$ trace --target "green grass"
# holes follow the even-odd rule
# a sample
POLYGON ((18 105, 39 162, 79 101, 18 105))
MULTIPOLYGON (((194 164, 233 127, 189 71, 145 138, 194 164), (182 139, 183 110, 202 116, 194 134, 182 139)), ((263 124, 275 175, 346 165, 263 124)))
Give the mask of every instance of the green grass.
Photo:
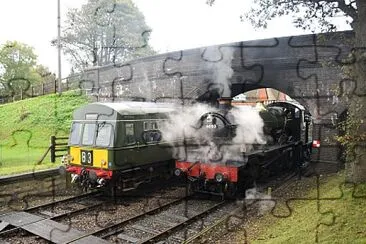
MULTIPOLYGON (((256 235, 252 235, 249 243, 315 243, 317 238, 318 243, 366 243, 366 184, 357 185, 355 188, 351 185, 344 184, 344 175, 340 174, 325 179, 327 180, 320 187, 320 194, 321 198, 341 198, 334 200, 324 200, 319 202, 319 212, 317 201, 297 200, 289 203, 293 210, 291 216, 286 218, 277 218, 270 214, 254 222, 245 232, 251 233, 251 227, 256 233, 256 235), (353 190, 356 196, 364 196, 359 198, 352 196, 353 190)), ((309 197, 316 197, 316 189, 314 189, 306 195, 309 197)), ((239 243, 244 233, 239 232, 237 236, 239 243)))
POLYGON ((88 102, 86 97, 74 92, 67 92, 60 96, 55 94, 39 97, 2 105, 0 105, 0 175, 4 175, 30 171, 47 168, 56 167, 57 165, 51 163, 49 154, 40 165, 36 164, 45 152, 50 144, 50 135, 63 136, 68 136, 73 111, 80 106, 88 102))

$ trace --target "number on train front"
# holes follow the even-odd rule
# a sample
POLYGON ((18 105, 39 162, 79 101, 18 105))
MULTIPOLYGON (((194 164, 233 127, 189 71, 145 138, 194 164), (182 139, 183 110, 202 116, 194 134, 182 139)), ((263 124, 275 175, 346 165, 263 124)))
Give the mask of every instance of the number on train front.
POLYGON ((84 165, 92 165, 93 163, 93 153, 94 152, 90 151, 81 150, 81 164, 84 165))

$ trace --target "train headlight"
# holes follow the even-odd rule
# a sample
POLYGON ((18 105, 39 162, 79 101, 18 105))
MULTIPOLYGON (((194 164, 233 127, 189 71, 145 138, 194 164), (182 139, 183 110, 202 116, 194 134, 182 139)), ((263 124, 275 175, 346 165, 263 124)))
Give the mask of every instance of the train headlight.
POLYGON ((71 155, 67 154, 65 155, 63 155, 61 159, 61 163, 64 164, 69 164, 72 160, 73 162, 73 157, 71 155))
POLYGON ((320 148, 320 143, 321 145, 320 140, 313 140, 312 145, 313 148, 320 148))
POLYGON ((178 168, 174 170, 174 175, 178 177, 182 175, 182 170, 178 168))
POLYGON ((216 182, 220 183, 224 181, 224 175, 220 173, 215 174, 215 177, 214 177, 216 181, 216 182))
POLYGON ((68 162, 67 163, 67 158, 64 154, 64 156, 62 156, 61 161, 62 164, 67 164, 68 162))

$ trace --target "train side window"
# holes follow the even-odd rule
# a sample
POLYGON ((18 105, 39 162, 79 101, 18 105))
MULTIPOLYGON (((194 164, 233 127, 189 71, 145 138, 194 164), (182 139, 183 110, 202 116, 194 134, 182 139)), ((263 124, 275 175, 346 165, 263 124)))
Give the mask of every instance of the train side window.
POLYGON ((155 130, 159 129, 158 128, 158 121, 146 122, 147 121, 143 122, 143 127, 144 131, 155 130))
POLYGON ((144 142, 149 143, 157 142, 161 141, 162 135, 161 137, 161 132, 156 130, 150 130, 152 131, 147 131, 143 133, 143 138, 144 142))
POLYGON ((76 122, 72 124, 70 140, 70 144, 75 145, 79 144, 80 140, 81 133, 82 129, 82 125, 83 124, 79 123, 76 122))
POLYGON ((154 130, 158 130, 158 125, 157 121, 153 121, 155 122, 151 122, 151 129, 154 130))
POLYGON ((150 122, 143 122, 143 125, 144 131, 150 130, 149 123, 150 122))
POLYGON ((92 145, 94 141, 94 136, 96 128, 96 124, 85 124, 84 127, 82 140, 82 144, 85 145, 92 145))
POLYGON ((133 144, 137 141, 135 141, 134 124, 132 123, 126 123, 125 125, 125 129, 126 143, 129 144, 133 144))
POLYGON ((112 126, 111 124, 107 124, 104 122, 98 124, 98 127, 96 139, 96 146, 101 146, 106 147, 110 145, 110 140, 112 137, 112 126))

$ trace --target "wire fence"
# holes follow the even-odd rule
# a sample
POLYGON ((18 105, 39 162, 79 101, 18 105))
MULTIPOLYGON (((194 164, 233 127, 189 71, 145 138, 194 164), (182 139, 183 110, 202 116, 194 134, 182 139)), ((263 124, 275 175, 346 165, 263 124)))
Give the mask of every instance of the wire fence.
MULTIPOLYGON (((125 75, 121 68, 114 65, 108 65, 106 66, 90 68, 81 72, 62 79, 61 82, 61 92, 78 89, 83 91, 87 95, 91 95, 97 97, 98 100, 101 97, 110 97, 114 79, 118 77, 128 76, 129 74, 125 75)), ((0 104, 8 103, 26 99, 46 95, 56 93, 58 92, 58 80, 41 83, 42 84, 32 84, 26 89, 20 90, 16 93, 11 95, 7 94, 4 94, 5 88, 0 86, 0 104)), ((118 85, 115 90, 118 91, 118 85)))
MULTIPOLYGON (((0 104, 3 104, 17 101, 35 97, 56 93, 58 92, 58 79, 53 81, 46 82, 39 84, 33 84, 28 87, 28 89, 23 89, 19 90, 16 94, 11 95, 7 94, 0 94, 0 104)), ((78 74, 61 79, 61 89, 63 92, 77 89, 79 86, 79 82, 82 78, 83 74, 78 74)), ((1 93, 1 87, 0 90, 1 93)))

